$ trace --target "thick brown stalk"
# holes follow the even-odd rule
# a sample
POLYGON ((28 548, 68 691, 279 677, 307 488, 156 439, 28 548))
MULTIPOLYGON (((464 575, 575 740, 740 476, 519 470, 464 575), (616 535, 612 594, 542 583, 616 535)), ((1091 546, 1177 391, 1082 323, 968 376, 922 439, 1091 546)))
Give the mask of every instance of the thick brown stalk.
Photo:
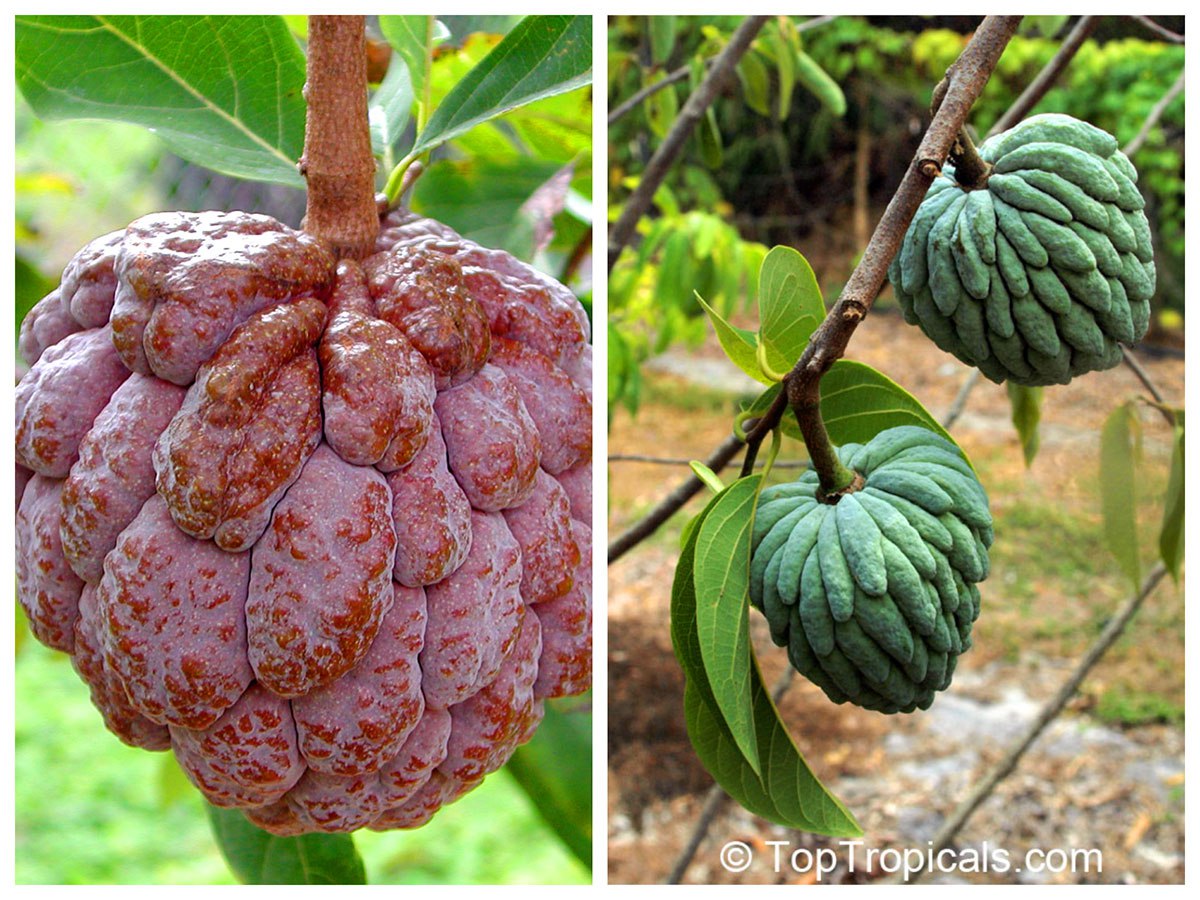
POLYGON ((367 105, 367 58, 364 16, 310 16, 306 82, 304 90, 307 106, 304 152, 298 167, 309 185, 304 230, 328 243, 339 257, 361 258, 372 252, 379 225, 374 189, 375 165, 371 150, 367 105))

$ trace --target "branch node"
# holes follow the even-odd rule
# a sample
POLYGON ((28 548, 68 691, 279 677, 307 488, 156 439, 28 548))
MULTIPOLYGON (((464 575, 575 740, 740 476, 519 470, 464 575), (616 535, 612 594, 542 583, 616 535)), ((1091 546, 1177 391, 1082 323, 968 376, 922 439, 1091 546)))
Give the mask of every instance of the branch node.
POLYGON ((920 173, 931 180, 941 176, 942 173, 940 164, 936 161, 931 159, 923 159, 918 164, 918 169, 920 173))

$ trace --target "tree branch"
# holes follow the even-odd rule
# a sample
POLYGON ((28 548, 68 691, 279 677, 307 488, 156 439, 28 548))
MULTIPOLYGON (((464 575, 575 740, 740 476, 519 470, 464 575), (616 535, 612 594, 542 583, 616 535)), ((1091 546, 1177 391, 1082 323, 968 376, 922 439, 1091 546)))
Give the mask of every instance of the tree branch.
MULTIPOLYGON (((877 225, 857 267, 853 271, 840 296, 812 337, 802 356, 785 379, 788 402, 797 413, 800 427, 811 454, 814 442, 819 442, 823 424, 819 422, 820 380, 837 359, 841 358, 855 329, 867 315, 886 278, 887 268, 897 251, 910 222, 954 144, 972 106, 984 88, 1002 52, 1018 26, 1021 17, 989 16, 984 20, 966 48, 946 73, 947 86, 940 104, 901 183, 877 225)), ((778 422, 765 415, 755 430, 757 434, 767 434, 778 422)))
MULTIPOLYGON (((868 261, 879 254, 880 230, 887 226, 890 250, 878 273, 878 280, 872 298, 879 292, 887 267, 934 174, 925 171, 931 163, 929 156, 941 147, 937 161, 933 163, 934 171, 938 170, 982 85, 977 85, 965 108, 957 96, 950 110, 939 109, 897 193, 889 205, 842 296, 846 297, 854 280, 868 261), (936 139, 932 138, 935 122, 939 125, 936 139), (899 207, 902 192, 905 196, 899 207)), ((696 476, 690 476, 665 497, 647 516, 618 536, 608 547, 608 561, 610 565, 651 534, 675 512, 700 491, 703 485, 696 476)), ((772 407, 747 433, 747 455, 743 463, 743 475, 752 472, 758 447, 779 421, 786 406, 786 391, 781 391, 772 407)), ((718 474, 736 455, 742 444, 736 436, 731 436, 716 448, 705 464, 718 474)), ((994 55, 989 74, 1016 26, 1015 22, 1002 24, 1005 35, 997 49, 995 36, 989 38, 989 53, 994 55)), ((962 56, 975 46, 987 24, 986 20, 962 56)), ((841 302, 829 314, 834 316, 841 302)), ((966 89, 956 86, 956 93, 966 89)))
MULTIPOLYGON (((1020 760, 1051 721, 1059 715, 1076 692, 1086 676, 1118 638, 1146 599, 1166 573, 1165 567, 1160 561, 1145 579, 1139 591, 1130 597, 1077 664, 1071 675, 1054 696, 1043 706, 1038 715, 1018 740, 1013 743, 1005 754, 974 787, 943 824, 931 842, 927 857, 934 856, 951 842, 969 818, 994 790, 998 784, 1014 771, 1020 760)), ((911 885, 925 874, 922 870, 908 880, 911 885)))
POLYGON ((1032 108, 1043 98, 1076 54, 1086 39, 1096 27, 1098 20, 1096 16, 1082 16, 1064 40, 1058 51, 1031 82, 1007 111, 998 119, 989 132, 989 136, 1009 129, 1026 117, 1032 108))
POLYGON ((372 250, 380 225, 374 193, 375 162, 371 150, 367 108, 367 58, 364 16, 310 16, 306 83, 303 91, 307 104, 304 150, 298 168, 307 181, 308 191, 304 230, 328 243, 338 257, 362 258, 372 250))
POLYGON ((1183 35, 1171 31, 1167 29, 1155 22, 1149 16, 1132 16, 1130 17, 1165 40, 1175 43, 1184 43, 1185 39, 1183 35))
POLYGON ((739 26, 705 78, 688 99, 667 136, 651 158, 636 188, 626 202, 619 218, 613 225, 609 235, 608 268, 610 272, 621 252, 631 238, 638 223, 649 207, 655 192, 667 174, 694 128, 733 72, 735 67, 767 20, 769 16, 754 16, 748 18, 739 26))

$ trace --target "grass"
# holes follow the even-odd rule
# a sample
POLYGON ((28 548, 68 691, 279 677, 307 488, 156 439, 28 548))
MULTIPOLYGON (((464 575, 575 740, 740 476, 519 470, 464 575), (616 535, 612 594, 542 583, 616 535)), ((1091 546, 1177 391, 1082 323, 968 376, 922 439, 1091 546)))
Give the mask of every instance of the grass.
MULTIPOLYGON (((227 884, 234 883, 211 837, 199 794, 189 787, 179 790, 170 757, 127 747, 107 732, 65 656, 26 640, 16 663, 15 806, 15 882, 23 884, 227 884)), ((499 772, 457 803, 439 812, 428 826, 412 832, 362 833, 355 837, 371 883, 590 883, 590 874, 568 853, 511 778, 499 772)))

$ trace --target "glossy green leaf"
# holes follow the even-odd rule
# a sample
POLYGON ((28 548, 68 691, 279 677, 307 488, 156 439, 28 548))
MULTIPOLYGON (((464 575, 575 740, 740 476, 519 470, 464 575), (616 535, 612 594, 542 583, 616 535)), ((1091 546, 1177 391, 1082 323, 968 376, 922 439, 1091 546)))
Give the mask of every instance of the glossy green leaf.
POLYGON ((17 85, 41 119, 99 118, 129 122, 153 129, 176 153, 190 161, 228 175, 301 187, 304 183, 295 166, 303 148, 305 104, 301 93, 304 81, 304 55, 282 18, 277 16, 17 16, 15 32, 17 85))
POLYGON ((291 837, 277 837, 254 826, 237 809, 223 809, 207 805, 207 810, 215 839, 233 874, 244 884, 366 884, 365 868, 349 834, 310 834, 291 837))
POLYGON ((762 373, 756 357, 756 337, 754 333, 730 324, 697 293, 696 298, 709 317, 721 345, 729 359, 735 363, 744 373, 764 384, 772 384, 771 380, 762 373))
POLYGON ((1020 385, 1010 381, 1005 385, 1011 406, 1011 419, 1020 439, 1026 466, 1030 467, 1039 448, 1039 426, 1043 392, 1043 388, 1020 385))
POLYGON ((764 365, 771 371, 782 373, 790 371, 802 354, 813 332, 825 317, 826 309, 812 268, 800 253, 790 247, 776 246, 769 251, 761 267, 758 286, 759 324, 759 341, 764 365))
POLYGON ((762 775, 757 774, 741 753, 724 720, 706 680, 696 623, 697 603, 694 579, 697 537, 709 509, 697 516, 679 560, 672 589, 671 614, 671 640, 686 677, 685 710, 690 740, 703 764, 725 791, 750 812, 789 828, 839 836, 857 836, 863 832, 851 813, 818 780, 799 753, 765 687, 757 663, 752 660, 751 695, 756 741, 761 753, 762 775))
POLYGON ((479 124, 525 104, 588 84, 591 79, 592 40, 590 16, 528 16, 518 25, 451 90, 434 112, 410 153, 415 157, 479 124))
POLYGON ((752 709, 750 687, 751 651, 748 620, 749 592, 750 539, 761 476, 753 475, 735 482, 715 498, 697 536, 694 576, 697 602, 696 617, 701 653, 709 686, 723 718, 741 753, 755 772, 761 774, 756 732, 751 719, 752 709))
POLYGON ((657 65, 664 65, 668 60, 676 42, 676 20, 674 15, 659 15, 647 17, 647 21, 649 30, 652 62, 657 65))
POLYGON ((1185 464, 1184 409, 1174 409, 1173 413, 1175 418, 1170 471, 1164 503, 1164 513, 1159 542, 1161 558, 1177 582, 1184 555, 1185 481, 1184 476, 1185 464))
POLYGON ((380 29, 384 37, 405 63, 410 75, 410 82, 415 96, 421 98, 429 74, 430 52, 440 33, 444 37, 446 33, 439 25, 434 16, 414 15, 384 15, 379 17, 380 29))
POLYGON ((542 816, 573 855, 590 870, 592 862, 592 714, 576 699, 547 702, 544 717, 533 739, 517 749, 505 767, 529 797, 542 816))
POLYGON ((1130 404, 1126 403, 1116 408, 1105 421, 1101 433, 1100 476, 1101 503, 1106 544, 1125 574, 1130 578, 1135 590, 1140 589, 1141 569, 1136 514, 1134 429, 1136 412, 1130 404))
MULTIPOLYGON (((915 425, 927 428, 954 442, 953 438, 915 397, 889 378, 866 364, 844 359, 834 363, 821 382, 821 410, 830 438, 835 445, 868 441, 882 430, 901 425, 915 425)), ((760 414, 770 407, 780 387, 776 385, 761 394, 749 407, 749 412, 760 414)), ((803 440, 794 416, 784 414, 781 425, 785 434, 798 440, 803 440)))

